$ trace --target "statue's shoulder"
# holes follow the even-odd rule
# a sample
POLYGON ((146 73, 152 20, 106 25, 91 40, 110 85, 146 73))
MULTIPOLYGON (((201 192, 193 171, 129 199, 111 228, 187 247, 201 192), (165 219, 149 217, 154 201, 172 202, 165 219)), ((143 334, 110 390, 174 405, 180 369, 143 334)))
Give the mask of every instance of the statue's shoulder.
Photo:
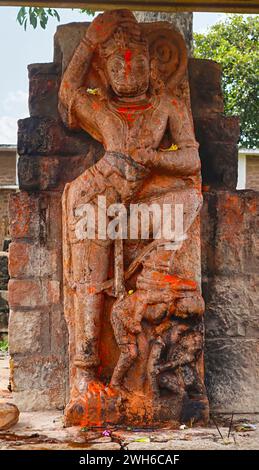
POLYGON ((176 114, 185 107, 185 103, 183 99, 182 99, 175 93, 171 91, 166 91, 161 98, 161 101, 163 104, 167 109, 169 114, 176 114))

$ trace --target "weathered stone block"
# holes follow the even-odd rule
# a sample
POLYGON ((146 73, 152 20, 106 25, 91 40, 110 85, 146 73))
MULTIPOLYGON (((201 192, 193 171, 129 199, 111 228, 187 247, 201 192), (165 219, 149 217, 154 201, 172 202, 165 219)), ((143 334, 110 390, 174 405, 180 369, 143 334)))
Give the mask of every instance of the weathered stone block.
POLYGON ((67 359, 68 343, 68 339, 67 326, 64 317, 63 309, 63 305, 54 305, 51 307, 50 320, 50 327, 49 332, 51 340, 50 350, 52 354, 58 357, 63 357, 64 363, 66 363, 67 359))
MULTIPOLYGON (((62 193, 52 193, 48 200, 47 211, 47 240, 48 246, 55 250, 58 250, 60 258, 59 259, 62 264, 62 256, 61 252, 62 248, 62 212, 61 201, 62 193)), ((60 279, 62 274, 60 270, 60 279)), ((61 269, 61 267, 58 268, 61 269)))
POLYGON ((64 407, 65 402, 67 373, 66 372, 66 363, 62 360, 53 355, 45 357, 35 354, 24 358, 13 357, 13 370, 12 377, 14 396, 15 402, 21 411, 30 411, 64 407))
POLYGON ((200 146, 199 152, 201 160, 202 174, 203 184, 208 185, 212 188, 224 188, 232 190, 236 190, 237 180, 238 154, 238 148, 236 144, 223 142, 207 141, 206 143, 202 143, 200 146))
MULTIPOLYGON (((65 404, 65 400, 64 398, 65 394, 64 389, 58 388, 53 388, 49 387, 41 390, 33 389, 27 390, 14 392, 14 400, 16 404, 20 411, 24 412, 29 411, 40 411, 57 409, 61 410, 64 409, 65 404)), ((30 377, 28 373, 28 378, 30 377)))
POLYGON ((203 279, 203 293, 206 306, 206 316, 205 320, 206 330, 206 338, 222 337, 255 338, 259 338, 259 325, 258 321, 259 305, 259 283, 258 276, 233 275, 229 274, 225 276, 214 276, 213 278, 203 279))
MULTIPOLYGON (((42 390, 50 388, 51 390, 55 389, 64 391, 66 379, 66 374, 65 370, 66 364, 59 358, 53 355, 46 356, 44 357, 34 353, 33 355, 21 357, 13 356, 13 386, 14 392, 18 391, 21 392, 27 390, 42 390)), ((39 405, 37 409, 41 409, 39 405)))
POLYGON ((60 289, 61 289, 60 282, 56 280, 51 280, 46 283, 46 302, 49 304, 59 304, 61 300, 60 295, 61 294, 60 289))
POLYGON ((69 157, 38 157, 23 155, 19 158, 18 165, 18 169, 19 185, 20 189, 28 191, 43 190, 63 190, 65 183, 73 180, 91 166, 99 160, 103 153, 103 148, 100 144, 92 142, 89 146, 87 154, 69 157))
POLYGON ((204 194, 204 202, 202 210, 202 266, 203 274, 209 277, 219 273, 230 276, 234 273, 239 276, 242 272, 244 275, 257 274, 259 270, 259 192, 249 191, 213 191, 204 194))
POLYGON ((30 354, 43 353, 48 354, 50 350, 50 335, 49 331, 50 327, 50 318, 49 313, 42 311, 16 311, 10 310, 9 326, 10 330, 9 337, 9 351, 11 355, 16 354, 30 354))
POLYGON ((86 153, 88 149, 89 145, 92 140, 90 136, 82 132, 72 132, 65 128, 66 127, 56 120, 48 118, 31 117, 24 119, 18 121, 18 151, 19 155, 76 155, 86 153))
POLYGON ((28 191, 39 190, 43 190, 57 188, 59 181, 59 170, 60 162, 57 157, 35 157, 23 155, 18 159, 18 171, 19 185, 20 189, 28 191))
POLYGON ((259 406, 258 396, 259 336, 258 316, 259 312, 259 192, 247 191, 215 191, 204 194, 204 204, 201 217, 202 239, 203 294, 206 305, 205 323, 206 331, 206 351, 205 362, 207 387, 211 408, 215 411, 227 413, 235 412, 244 413, 251 413, 258 412, 259 406))
POLYGON ((258 413, 259 405, 259 340, 254 338, 245 339, 245 338, 219 338, 215 339, 209 339, 206 341, 205 358, 206 380, 211 409, 214 411, 225 413, 258 413))
POLYGON ((208 185, 212 188, 225 188, 235 190, 237 183, 237 176, 238 154, 237 143, 239 139, 239 119, 236 117, 223 116, 224 108, 221 87, 221 66, 215 62, 206 60, 194 59, 189 59, 189 69, 190 85, 192 108, 196 138, 200 144, 199 150, 201 161, 203 184, 208 185))
POLYGON ((209 142, 219 142, 237 144, 239 140, 240 136, 240 132, 239 117, 235 116, 226 116, 222 114, 217 114, 211 116, 199 117, 195 118, 194 124, 195 126, 195 134, 197 139, 200 144, 205 145, 209 142))
POLYGON ((71 59, 74 52, 80 41, 83 37, 90 23, 86 22, 75 22, 62 25, 58 26, 54 38, 54 63, 61 64, 62 68, 62 75, 71 59))
POLYGON ((58 258, 59 253, 55 249, 49 250, 44 246, 40 246, 39 244, 30 244, 22 242, 13 242, 10 244, 9 273, 12 278, 19 278, 39 277, 54 276, 58 274, 60 261, 58 258))
POLYGON ((20 277, 24 276, 26 277, 32 275, 32 271, 33 269, 32 264, 34 259, 30 260, 31 245, 24 243, 20 243, 12 242, 9 247, 10 253, 9 268, 9 272, 11 277, 20 277))
POLYGON ((39 237, 40 233, 40 227, 39 204, 39 198, 35 194, 30 195, 25 192, 19 192, 10 196, 9 210, 10 228, 10 232, 12 239, 23 238, 29 238, 31 239, 39 237))
POLYGON ((189 59, 189 77, 191 97, 192 112, 194 117, 194 119, 199 116, 203 117, 208 114, 219 113, 224 113, 224 107, 223 96, 221 88, 221 74, 222 72, 221 65, 211 60, 195 59, 189 59))
POLYGON ((30 116, 52 117, 57 118, 59 117, 58 112, 58 93, 60 77, 60 68, 59 64, 49 63, 43 64, 32 64, 28 66, 29 78, 30 82, 29 89, 29 108, 30 116))
POLYGON ((48 280, 44 281, 40 280, 24 280, 12 279, 9 281, 8 292, 8 299, 10 307, 26 307, 33 308, 43 306, 47 306, 53 304, 58 304, 60 301, 60 282, 53 280, 48 280))

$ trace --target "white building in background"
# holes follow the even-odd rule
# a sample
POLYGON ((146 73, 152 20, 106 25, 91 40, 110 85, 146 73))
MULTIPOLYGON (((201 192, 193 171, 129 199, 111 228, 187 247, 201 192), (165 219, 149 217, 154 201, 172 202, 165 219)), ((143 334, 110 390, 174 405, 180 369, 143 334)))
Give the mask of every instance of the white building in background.
POLYGON ((259 191, 259 148, 255 149, 240 149, 238 157, 238 178, 237 189, 250 189, 259 191))
POLYGON ((0 253, 3 248, 4 239, 9 236, 9 223, 8 210, 9 200, 10 194, 18 190, 17 165, 17 150, 16 145, 4 145, 0 144, 0 253))

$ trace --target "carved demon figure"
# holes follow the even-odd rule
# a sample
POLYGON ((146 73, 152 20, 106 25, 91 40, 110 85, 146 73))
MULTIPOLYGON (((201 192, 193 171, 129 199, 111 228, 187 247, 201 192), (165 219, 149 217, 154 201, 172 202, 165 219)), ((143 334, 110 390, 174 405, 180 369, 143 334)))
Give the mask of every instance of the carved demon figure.
MULTIPOLYGON (((200 183, 200 161, 193 129, 186 75, 187 59, 186 48, 182 36, 167 23, 138 24, 133 14, 125 9, 98 15, 87 29, 63 76, 59 95, 61 116, 67 126, 73 129, 82 129, 103 144, 105 154, 98 162, 65 187, 63 198, 63 230, 65 314, 70 335, 71 393, 65 414, 67 425, 76 424, 98 425, 109 422, 153 423, 163 421, 178 422, 183 419, 204 422, 207 416, 207 401, 203 384, 202 365, 203 336, 202 321, 204 306, 199 287, 199 232, 188 242, 202 202, 200 183), (100 218, 99 196, 105 198, 106 206, 117 203, 124 204, 127 209, 131 203, 144 202, 149 205, 154 202, 160 207, 166 204, 183 207, 183 238, 177 250, 168 249, 168 241, 161 236, 150 240, 112 240, 99 234, 97 225, 100 218), (96 236, 89 238, 82 236, 79 229, 85 222, 84 207, 90 203, 94 209, 96 236), (105 340, 109 327, 112 334, 105 340), (104 362, 108 373, 103 374, 104 362), (104 328, 104 317, 109 319, 104 328), (106 346, 105 359, 103 355, 105 341, 106 346)), ((109 222, 112 218, 104 212, 102 216, 109 222)))

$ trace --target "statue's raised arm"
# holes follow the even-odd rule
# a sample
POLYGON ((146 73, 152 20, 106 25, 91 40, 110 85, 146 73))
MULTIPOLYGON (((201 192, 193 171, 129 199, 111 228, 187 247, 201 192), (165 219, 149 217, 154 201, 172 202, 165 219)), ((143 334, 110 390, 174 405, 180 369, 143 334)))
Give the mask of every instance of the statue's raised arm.
MULTIPOLYGON (((92 104, 97 102, 106 95, 107 79, 106 74, 102 67, 98 66, 98 60, 102 46, 105 43, 111 38, 118 27, 129 27, 129 12, 124 15, 124 10, 119 10, 115 12, 106 12, 105 17, 101 14, 95 18, 86 31, 85 35, 74 52, 73 56, 67 67, 62 78, 59 93, 59 110, 63 120, 68 127, 74 129, 82 129, 86 131, 99 141, 103 142, 102 134, 99 131, 95 116, 96 105, 92 104), (91 66, 95 68, 95 73, 98 77, 97 82, 100 83, 100 88, 92 90, 86 86, 87 78, 91 66)), ((138 38, 139 34, 139 30, 134 31, 134 24, 130 26, 132 35, 138 38)), ((104 108, 106 103, 103 103, 104 108)))

